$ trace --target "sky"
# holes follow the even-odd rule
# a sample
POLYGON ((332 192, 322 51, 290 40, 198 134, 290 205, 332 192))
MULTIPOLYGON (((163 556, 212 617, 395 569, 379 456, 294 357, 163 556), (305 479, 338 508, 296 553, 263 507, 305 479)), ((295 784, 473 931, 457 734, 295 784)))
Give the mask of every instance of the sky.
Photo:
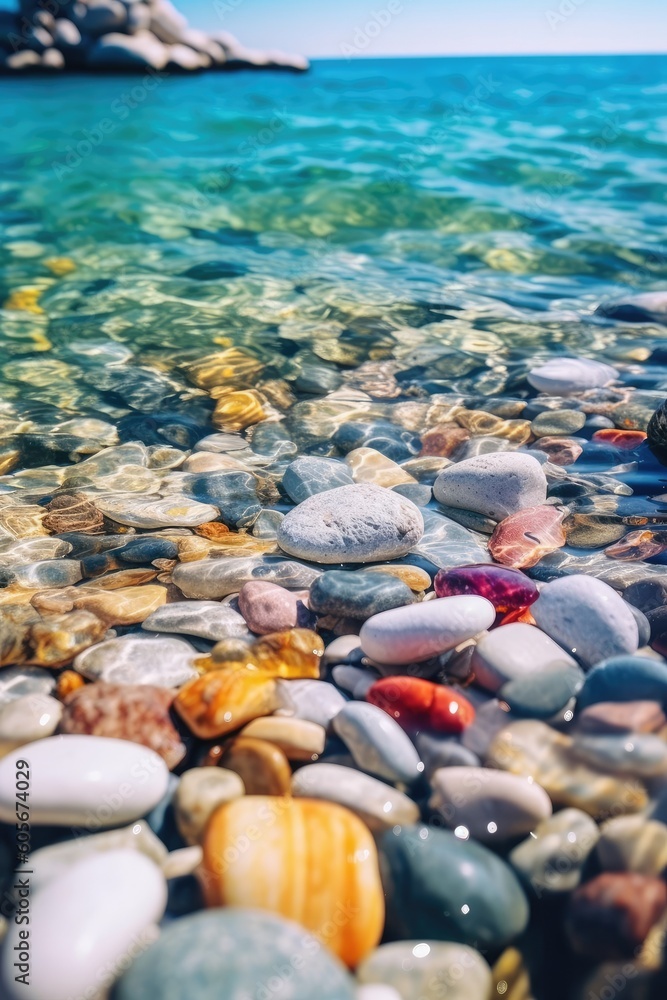
POLYGON ((193 25, 210 31, 225 30, 237 35, 248 47, 277 48, 313 56, 348 58, 389 55, 548 54, 567 53, 646 53, 667 51, 667 0, 175 0, 177 6, 187 15, 193 25))

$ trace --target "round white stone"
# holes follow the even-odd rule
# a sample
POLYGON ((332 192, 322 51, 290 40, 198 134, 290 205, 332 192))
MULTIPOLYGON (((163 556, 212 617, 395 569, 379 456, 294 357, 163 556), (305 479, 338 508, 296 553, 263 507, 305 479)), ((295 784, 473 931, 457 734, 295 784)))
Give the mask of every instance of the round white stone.
POLYGON ((397 825, 417 823, 419 816, 419 809, 415 802, 402 792, 384 782, 351 767, 330 763, 317 763, 304 766, 293 774, 291 791, 293 796, 322 799, 342 805, 354 812, 376 833, 390 829, 397 825))
POLYGON ((540 464, 532 455, 516 452, 495 452, 467 459, 449 467, 440 473, 434 484, 433 489, 436 500, 447 506, 476 512, 497 521, 526 508, 539 505, 545 502, 547 493, 547 479, 540 464))
POLYGON ((464 595, 437 599, 383 612, 368 619, 361 628, 360 635, 363 652, 379 663, 391 665, 418 662, 452 649, 463 641, 473 637, 491 626, 495 620, 496 614, 493 605, 487 599, 474 595, 464 595))
POLYGON ((361 563, 387 560, 400 557, 411 551, 422 537, 424 529, 423 517, 418 507, 410 501, 391 490, 372 484, 356 484, 336 488, 309 497, 288 513, 278 529, 278 543, 282 550, 293 556, 322 564, 361 563))
POLYGON ((332 720, 345 705, 347 701, 332 683, 315 679, 278 679, 277 684, 277 695, 281 706, 275 714, 291 716, 318 724, 326 729, 332 720))
POLYGON ((545 584, 541 589, 539 598, 531 607, 531 612, 538 626, 565 649, 589 666, 613 656, 634 653, 638 647, 639 639, 637 622, 629 606, 609 585, 598 579, 582 575, 568 575, 545 584))
POLYGON ((169 638, 127 635, 122 637, 108 640, 90 647, 76 656, 73 665, 77 671, 90 680, 121 684, 146 684, 169 688, 180 686, 199 675, 193 665, 194 658, 198 655, 192 646, 181 640, 169 638))
POLYGON ((466 766, 437 768, 431 778, 433 793, 429 802, 430 807, 439 811, 448 826, 464 839, 471 837, 486 843, 498 843, 513 837, 527 835, 535 825, 552 814, 552 803, 546 791, 530 779, 493 768, 481 768, 466 766))
POLYGON ((545 672, 558 666, 577 667, 576 661, 545 633, 534 626, 522 623, 510 623, 487 633, 480 637, 473 651, 471 665, 477 684, 492 692, 498 691, 505 682, 545 672))
POLYGON ((55 732, 62 714, 63 706, 58 700, 48 695, 37 693, 28 695, 0 705, 0 756, 21 745, 49 737, 55 732))
MULTIPOLYGON (((365 986, 361 989, 396 989, 402 1000, 484 1000, 491 996, 492 973, 484 957, 476 950, 466 945, 450 942, 414 940, 403 940, 382 945, 366 956, 356 971, 360 983, 384 985, 365 986)), ((358 994, 365 1000, 385 1000, 385 994, 376 993, 358 994)))
POLYGON ((418 752, 409 737, 392 717, 377 706, 359 701, 347 703, 334 719, 332 724, 334 730, 347 746, 357 766, 389 782, 409 785, 417 779, 423 769, 418 752))
POLYGON ((616 369, 609 365, 585 358, 571 358, 563 357, 551 359, 541 366, 530 370, 527 378, 529 383, 539 391, 553 395, 565 395, 603 386, 616 379, 619 373, 616 369))
POLYGON ((166 764, 157 753, 141 745, 123 740, 87 735, 58 735, 18 748, 0 762, 0 821, 12 823, 16 822, 16 761, 27 760, 30 785, 30 821, 34 824, 75 825, 93 834, 104 828, 126 824, 145 815, 159 802, 167 790, 169 774, 166 764))
POLYGON ((188 497, 175 494, 162 498, 155 498, 147 500, 129 498, 124 495, 116 497, 112 496, 96 499, 96 506, 108 517, 115 522, 132 527, 147 529, 165 527, 192 527, 215 520, 220 514, 216 507, 193 500, 188 497))
POLYGON ((190 635, 216 641, 229 637, 243 637, 249 635, 249 630, 242 615, 231 608, 214 601, 180 601, 174 603, 166 604, 150 614, 142 624, 142 628, 149 631, 173 633, 190 635))
POLYGON ((155 936, 155 926, 164 913, 167 891, 164 876, 152 861, 138 852, 119 850, 89 857, 66 870, 34 894, 30 909, 30 987, 16 982, 16 946, 26 942, 19 936, 23 926, 12 922, 2 955, 2 975, 5 987, 12 998, 33 997, 43 1000, 68 1000, 99 996, 123 970, 127 961, 146 947, 155 936))

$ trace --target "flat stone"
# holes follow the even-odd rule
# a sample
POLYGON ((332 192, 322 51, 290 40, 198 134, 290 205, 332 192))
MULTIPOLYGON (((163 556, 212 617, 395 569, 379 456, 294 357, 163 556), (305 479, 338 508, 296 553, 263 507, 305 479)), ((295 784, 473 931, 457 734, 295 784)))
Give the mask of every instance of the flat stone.
POLYGON ((333 720, 333 729, 348 747, 357 767, 389 782, 410 785, 416 781, 423 770, 419 755, 413 743, 393 718, 375 705, 361 702, 348 702, 333 720))
POLYGON ((63 709, 59 701, 49 695, 36 693, 26 695, 0 704, 0 756, 4 756, 16 747, 52 736, 58 725, 63 709))
POLYGON ((170 710, 174 693, 162 687, 150 685, 133 685, 98 682, 78 689, 67 697, 59 729, 62 733, 114 738, 140 744, 153 750, 163 758, 169 769, 175 768, 185 758, 186 748, 171 719, 170 710))
POLYGON ((440 456, 449 458, 455 455, 470 439, 471 435, 469 431, 456 424, 444 424, 432 428, 422 435, 422 441, 421 456, 440 456))
POLYGON ((217 471, 190 476, 186 481, 186 491, 199 503, 212 507, 216 512, 209 520, 214 520, 219 514, 221 522, 231 528, 239 528, 251 526, 259 514, 262 508, 257 496, 257 478, 247 471, 217 471))
POLYGON ((201 739, 213 739, 234 731, 258 716, 271 714, 280 704, 277 698, 276 681, 259 672, 214 670, 186 684, 178 693, 172 706, 191 731, 201 739))
POLYGON ((660 878, 667 867, 667 827, 663 822, 640 815, 614 817, 601 824, 597 846, 597 856, 602 870, 632 872, 660 878))
POLYGON ((629 736, 616 734, 592 735, 576 734, 572 746, 573 755, 593 767, 610 774, 627 775, 638 778, 656 778, 667 774, 667 742, 659 736, 651 733, 634 733, 629 736))
POLYGON ((505 841, 510 838, 528 834, 536 824, 550 816, 552 811, 551 801, 544 789, 530 779, 489 768, 453 766, 437 769, 430 779, 433 792, 428 805, 439 812, 449 828, 454 829, 458 837, 465 840, 469 837, 490 844, 505 841))
POLYGON ((509 706, 511 712, 518 717, 552 720, 569 707, 584 683, 584 674, 578 666, 569 667, 553 666, 543 672, 516 678, 505 683, 498 691, 498 697, 509 706))
POLYGON ((477 683, 486 689, 495 693, 507 682, 532 676, 545 674, 553 670, 573 669, 580 673, 575 660, 547 635, 534 626, 518 622, 508 624, 484 634, 479 639, 472 654, 471 665, 477 683))
POLYGON ((47 514, 42 521, 43 527, 52 534, 60 534, 68 532, 102 533, 104 522, 102 512, 82 494, 65 494, 55 496, 46 506, 47 514))
POLYGON ((193 665, 195 651, 189 644, 179 640, 167 638, 126 635, 91 646, 77 655, 74 661, 74 669, 89 680, 114 684, 143 685, 147 684, 167 688, 179 687, 198 675, 193 665))
POLYGON ((389 575, 395 577, 400 580, 410 588, 414 593, 422 593, 431 588, 431 577, 429 573, 417 566, 413 566, 408 564, 390 564, 384 563, 377 566, 365 566, 364 573, 378 573, 389 575))
POLYGON ((379 707, 399 723, 402 728, 412 732, 424 729, 449 734, 459 733, 472 723, 476 713, 473 706, 461 693, 450 687, 412 676, 392 676, 379 679, 369 689, 365 697, 370 703, 379 707))
POLYGON ((187 598, 210 600, 217 600, 240 591, 245 583, 260 580, 280 585, 292 590, 306 590, 319 574, 318 570, 287 559, 264 557, 205 559, 177 565, 172 574, 173 582, 187 598))
POLYGON ((538 626, 562 646, 587 665, 592 666, 607 658, 621 654, 635 652, 638 646, 638 630, 637 623, 629 607, 610 586, 600 580, 577 574, 558 579, 544 585, 538 600, 530 609, 538 626))
POLYGON ((415 743, 423 762, 425 775, 428 779, 438 768, 456 766, 460 766, 477 768, 481 766, 480 758, 472 751, 462 745, 456 737, 424 732, 415 734, 415 743))
POLYGON ((167 591, 165 587, 156 585, 147 585, 108 590, 101 590, 78 588, 79 596, 74 597, 73 604, 75 609, 88 612, 109 626, 140 624, 156 610, 167 602, 167 591))
POLYGON ((243 637, 249 635, 249 631, 241 614, 228 607, 213 601, 185 601, 162 605, 142 622, 142 627, 148 631, 172 633, 195 636, 217 642, 227 637, 243 637))
POLYGON ((551 359, 541 366, 531 369, 527 377, 528 382, 539 391, 556 396, 563 396, 604 386, 618 377, 618 371, 612 366, 585 358, 556 357, 551 359))
POLYGON ((345 460, 350 469, 354 483, 372 483, 381 487, 390 488, 404 484, 411 484, 416 485, 416 480, 397 463, 372 448, 363 447, 352 450, 348 453, 345 460))
POLYGON ((213 814, 206 830, 200 878, 207 906, 249 906, 276 911, 315 933, 328 949, 353 968, 378 944, 384 924, 384 901, 375 845, 368 827, 349 811, 331 802, 264 796, 245 796, 222 807, 213 814), (349 919, 337 924, 333 917, 343 908, 349 919), (238 850, 239 837, 249 839, 249 847, 238 850), (257 828, 258 838, 247 838, 248 828, 257 828), (300 893, 291 891, 295 883, 303 887, 300 893))
POLYGON ((217 1000, 222 995, 228 998, 251 996, 258 983, 270 982, 278 969, 289 968, 290 1000, 354 1000, 356 995, 352 979, 339 961, 301 926, 272 913, 235 906, 227 909, 213 909, 183 917, 166 927, 155 944, 136 958, 115 987, 118 1000, 144 1000, 148 997, 188 996, 188 1000, 217 1000), (300 956, 295 968, 292 963, 294 956, 300 956))
POLYGON ((540 451, 548 456, 548 460, 551 464, 563 467, 572 465, 577 461, 584 451, 582 444, 572 438, 562 437, 546 437, 539 438, 536 444, 540 451))
POLYGON ((525 895, 511 868, 491 851, 474 841, 463 841, 450 832, 424 825, 395 827, 384 835, 380 843, 386 892, 388 897, 388 925, 393 935, 405 939, 452 941, 476 945, 483 950, 500 948, 521 934, 528 923, 529 909, 525 895))
MULTIPOLYGON (((163 915, 167 899, 167 890, 164 876, 152 861, 136 851, 118 850, 90 856, 68 868, 33 896, 30 914, 30 940, 41 956, 30 971, 30 991, 41 1000, 58 1000, 63 997, 94 995, 110 986, 120 963, 124 962, 131 949, 144 947, 155 937, 155 926, 163 915), (136 892, 135 905, 128 909, 126 900, 136 892)), ((13 921, 7 936, 10 949, 3 952, 2 977, 11 997, 21 996, 16 982, 15 951, 25 943, 20 936, 21 926, 13 921)))
POLYGON ((504 566, 525 569, 535 566, 547 555, 565 545, 568 539, 563 524, 568 512, 562 508, 542 505, 525 509, 503 519, 494 530, 488 544, 489 552, 495 560, 504 566))
MULTIPOLYGON (((105 827, 123 825, 142 817, 160 801, 167 787, 168 770, 162 758, 152 750, 127 741, 87 735, 59 735, 30 744, 29 760, 30 780, 30 821, 36 825, 77 826, 95 832, 105 827)), ((15 823, 15 777, 17 753, 0 761, 0 820, 15 823)))
POLYGON ((236 772, 220 767, 198 767, 185 771, 182 775, 173 800, 175 818, 180 834, 188 844, 198 844, 210 817, 218 807, 244 795, 245 789, 242 779, 236 772))
POLYGON ((520 510, 541 504, 546 500, 547 482, 541 466, 532 456, 517 452, 501 452, 464 460, 443 471, 436 480, 433 489, 436 500, 450 506, 474 511, 499 521, 520 510))
POLYGON ((419 453, 421 445, 420 439, 412 432, 387 421, 380 420, 364 423, 352 420, 344 422, 335 432, 332 440, 337 449, 344 454, 362 447, 374 449, 395 462, 406 460, 419 453))
POLYGON ((279 680, 277 684, 278 712, 283 715, 291 716, 315 723, 327 729, 332 720, 344 706, 347 701, 334 685, 324 681, 313 679, 279 680))
POLYGON ((662 660, 639 656, 615 656, 596 665, 587 675, 583 686, 577 698, 577 707, 579 711, 591 705, 601 702, 630 702, 640 700, 658 701, 663 707, 667 706, 667 663, 662 660))
POLYGON ((142 529, 148 529, 168 527, 193 527, 216 519, 219 514, 217 507, 197 502, 183 495, 172 494, 161 499, 153 499, 145 500, 124 495, 115 497, 111 496, 102 497, 97 500, 97 507, 107 517, 121 524, 142 529))
POLYGON ((300 504, 311 496, 339 487, 353 484, 353 479, 349 467, 342 462, 331 459, 311 456, 303 456, 288 464, 282 479, 282 486, 289 497, 295 504, 300 504))
POLYGON ((243 669, 269 677, 319 679, 320 665, 324 649, 323 640, 313 631, 306 629, 292 629, 287 631, 264 635, 250 644, 238 639, 227 639, 215 645, 208 660, 200 659, 197 664, 200 668, 218 671, 243 669), (232 650, 232 643, 236 648, 232 650))
POLYGON ((0 569, 0 584, 13 584, 19 587, 36 590, 71 586, 77 583, 82 579, 80 561, 71 559, 54 559, 12 566, 0 569))
POLYGON ((625 322, 637 322, 641 323, 652 322, 664 323, 667 316, 667 294, 663 291, 655 291, 626 296, 620 300, 600 304, 596 309, 596 313, 609 318, 625 322))
POLYGON ((419 541, 423 533, 423 519, 419 509, 409 501, 388 490, 369 484, 342 487, 312 496, 288 513, 279 530, 278 541, 281 548, 290 555, 320 563, 370 562, 394 559, 408 553, 419 541))
POLYGON ((592 879, 576 889, 569 900, 565 924, 570 944, 576 953, 601 961, 635 957, 650 930, 663 916, 667 908, 667 886, 664 880, 634 873, 606 872, 592 879))
POLYGON ((555 806, 569 806, 580 809, 594 817, 605 817, 613 813, 620 814, 638 812, 646 806, 648 800, 646 790, 640 782, 627 778, 621 779, 593 768, 576 758, 572 751, 572 739, 537 720, 520 720, 507 726, 495 735, 486 755, 487 765, 531 778, 545 789, 555 806))
POLYGON ((333 763, 322 762, 303 766, 295 772, 291 784, 292 796, 310 799, 321 799, 344 806, 356 814, 376 834, 389 830, 397 824, 412 824, 419 820, 419 808, 408 796, 382 781, 349 767, 333 763))
POLYGON ((285 755, 290 762, 313 762, 324 752, 326 737, 325 727, 306 720, 275 715, 253 720, 242 729, 240 735, 244 737, 251 737, 275 744, 285 755))
POLYGON ((580 884, 584 868, 601 835, 596 823, 589 815, 578 809, 566 808, 542 820, 525 840, 512 849, 509 855, 509 861, 538 899, 554 894, 570 892, 580 884))
POLYGON ((449 1000, 485 1000, 490 995, 491 981, 491 970, 481 954, 469 946, 447 942, 411 940, 394 942, 382 945, 368 956, 357 969, 357 980, 364 984, 381 984, 394 987, 398 990, 397 996, 405 1000, 442 1000, 443 995, 449 1000))
POLYGON ((582 733, 598 734, 657 733, 667 725, 667 718, 659 702, 648 700, 638 701, 600 702, 592 704, 578 712, 576 720, 577 730, 582 733))
POLYGON ((475 595, 483 597, 490 601, 499 614, 528 607, 536 601, 539 595, 539 591, 536 585, 529 577, 517 570, 505 567, 488 564, 459 566, 448 570, 441 569, 437 574, 434 581, 435 592, 438 598, 460 595, 475 595))
POLYGON ((407 585, 395 577, 388 574, 372 573, 361 571, 351 572, 331 570, 323 573, 314 581, 310 588, 309 603, 310 608, 319 614, 364 621, 378 613, 412 604, 415 599, 412 591, 407 585))
POLYGON ((275 744, 262 739, 244 736, 238 736, 223 745, 220 759, 221 766, 238 774, 242 781, 247 795, 256 796, 286 796, 290 794, 291 770, 288 759, 282 750, 275 744))
MULTIPOLYGON (((30 649, 28 658, 31 663, 55 668, 68 665, 79 652, 102 639, 107 632, 108 624, 91 611, 77 610, 67 614, 44 617, 30 628, 30 649)), ((153 590, 159 590, 164 593, 163 588, 146 588, 153 590)))
POLYGON ((306 624, 312 616, 308 612, 308 595, 306 591, 292 592, 276 584, 262 581, 253 581, 244 584, 239 593, 238 602, 239 609, 249 629, 259 635, 285 630, 306 624))
POLYGON ((47 696, 55 693, 56 681, 52 673, 38 667, 24 666, 15 666, 13 667, 4 667, 0 673, 0 705, 4 705, 14 700, 27 696, 47 696))
POLYGON ((571 409, 562 409, 558 410, 545 410, 531 421, 531 433, 538 438, 546 436, 569 434, 575 433, 583 428, 586 422, 586 414, 580 411, 571 409))
POLYGON ((473 637, 491 626, 495 619, 495 609, 489 601, 482 597, 465 595, 444 598, 394 609, 377 614, 365 622, 360 631, 361 646, 365 654, 377 662, 389 664, 407 664, 424 660, 452 649, 463 641, 473 637))

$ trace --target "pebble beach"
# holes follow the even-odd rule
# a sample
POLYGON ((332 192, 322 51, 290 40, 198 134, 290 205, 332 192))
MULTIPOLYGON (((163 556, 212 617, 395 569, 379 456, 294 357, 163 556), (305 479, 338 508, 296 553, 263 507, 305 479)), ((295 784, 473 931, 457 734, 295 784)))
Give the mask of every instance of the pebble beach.
MULTIPOLYGON (((667 272, 654 248, 660 224, 629 199, 594 242, 576 197, 537 220, 475 186, 467 164, 436 227, 430 155, 383 190, 390 219, 381 219, 370 164, 326 166, 317 137, 290 174, 283 161, 310 128, 332 132, 336 88, 354 90, 360 135, 373 117, 374 69, 315 70, 312 80, 287 78, 280 129, 250 155, 237 145, 275 114, 258 109, 260 87, 240 80, 235 109, 209 113, 211 128, 233 114, 238 131, 225 156, 225 183, 201 190, 207 162, 193 185, 174 147, 161 178, 149 144, 121 188, 112 188, 118 143, 67 168, 54 200, 52 149, 24 142, 6 159, 0 207, 2 275, 0 445, 0 996, 5 1000, 558 1000, 656 1000, 664 996, 667 880, 667 272), (105 169, 99 209, 82 206, 81 182, 105 169), (277 192, 302 178, 305 192, 298 217, 277 192), (632 229, 636 249, 618 254, 620 221, 632 229), (141 188, 144 172, 154 172, 158 193, 141 188), (313 104, 298 110, 294 102, 306 85, 313 104), (28 169, 28 186, 18 189, 18 166, 28 169), (410 211, 400 190, 414 187, 410 211)), ((185 108, 198 81, 166 81, 126 128, 152 117, 155 142, 188 143, 185 108)), ((471 149, 489 126, 468 115, 451 132, 471 149)), ((520 82, 497 81, 497 125, 520 82)), ((416 116, 428 114, 400 73, 393 82, 416 116)), ((611 146, 604 155, 617 190, 630 183, 611 146)), ((27 108, 44 82, 22 81, 18 99, 27 108)), ((610 213, 609 191, 583 198, 610 213)), ((619 68, 614 94, 637 85, 619 68)), ((547 86, 526 69, 524 86, 547 86)))

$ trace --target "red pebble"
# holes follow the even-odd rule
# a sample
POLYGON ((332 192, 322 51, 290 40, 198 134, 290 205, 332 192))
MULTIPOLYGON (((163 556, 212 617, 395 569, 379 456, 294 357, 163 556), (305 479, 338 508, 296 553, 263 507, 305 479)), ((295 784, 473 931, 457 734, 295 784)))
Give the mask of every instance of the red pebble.
POLYGON ((526 608, 538 599, 539 591, 535 583, 521 571, 509 567, 490 564, 473 564, 449 569, 442 569, 436 575, 434 582, 435 591, 438 598, 459 595, 476 595, 484 597, 493 604, 497 612, 506 612, 526 608))
POLYGON ((407 676, 385 677, 374 683, 367 693, 367 700, 383 710, 393 718, 406 730, 428 730, 451 734, 460 733, 473 722, 475 715, 474 707, 455 689, 426 680, 407 676))
POLYGON ((542 505, 521 510, 507 517, 497 525, 488 543, 488 550, 496 562, 515 568, 527 568, 535 566, 544 555, 554 551, 565 544, 566 538, 562 523, 567 514, 566 510, 550 505, 542 505))
POLYGON ((592 441, 596 441, 602 443, 610 445, 619 449, 630 450, 634 450, 640 446, 647 436, 645 432, 636 430, 626 430, 614 428, 605 428, 595 432, 592 437, 592 441))

